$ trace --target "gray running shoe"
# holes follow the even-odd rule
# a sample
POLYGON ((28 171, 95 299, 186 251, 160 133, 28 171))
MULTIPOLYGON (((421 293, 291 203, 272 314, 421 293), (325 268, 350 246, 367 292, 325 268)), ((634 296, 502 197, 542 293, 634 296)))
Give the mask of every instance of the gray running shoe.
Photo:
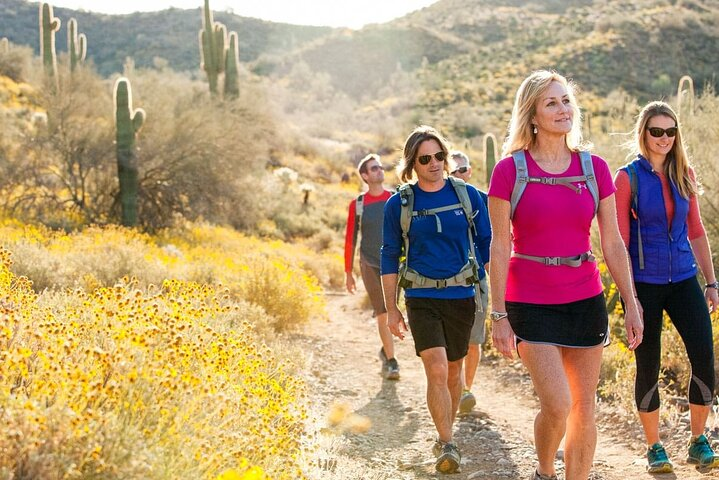
POLYGON ((386 371, 385 378, 388 380, 399 380, 400 377, 398 361, 393 357, 392 359, 387 360, 386 367, 386 371))
POLYGON ((379 353, 379 359, 381 360, 383 367, 383 369, 388 360, 383 347, 381 347, 379 353))
POLYGON ((435 465, 436 472, 447 474, 458 473, 460 468, 461 457, 458 447, 453 443, 445 443, 442 448, 442 452, 437 458, 435 465))
POLYGON ((535 468, 535 472, 531 475, 529 480, 558 480, 558 479, 557 475, 546 475, 540 474, 535 468))
POLYGON ((476 404, 476 399, 472 392, 468 390, 464 390, 461 395, 459 405, 459 414, 465 414, 470 413, 476 404))

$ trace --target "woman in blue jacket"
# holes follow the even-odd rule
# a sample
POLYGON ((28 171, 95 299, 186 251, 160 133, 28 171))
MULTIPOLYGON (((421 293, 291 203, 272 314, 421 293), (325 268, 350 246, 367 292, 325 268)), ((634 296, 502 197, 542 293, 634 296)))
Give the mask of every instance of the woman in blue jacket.
POLYGON ((688 395, 691 421, 691 433, 687 461, 705 468, 719 467, 719 456, 714 453, 704 433, 714 394, 714 362, 712 329, 710 315, 719 305, 716 280, 709 243, 700 216, 697 196, 701 191, 682 142, 681 129, 675 112, 665 102, 650 102, 640 113, 635 129, 636 159, 621 169, 615 177, 617 210, 620 229, 631 258, 636 295, 643 309, 644 340, 635 351, 636 365, 635 400, 648 445, 648 471, 652 473, 673 472, 673 466, 659 439, 659 397, 658 378, 661 354, 661 336, 663 312, 667 313, 682 339, 691 364, 691 376, 688 395), (697 263, 707 284, 702 288, 697 279, 697 263))

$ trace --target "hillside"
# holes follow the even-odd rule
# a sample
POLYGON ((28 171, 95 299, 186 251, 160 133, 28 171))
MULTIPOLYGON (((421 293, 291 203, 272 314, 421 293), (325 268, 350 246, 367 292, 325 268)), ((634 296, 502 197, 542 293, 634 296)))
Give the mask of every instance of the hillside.
MULTIPOLYGON (((132 57, 139 68, 152 66, 156 57, 167 60, 170 67, 178 71, 199 69, 198 31, 201 27, 202 17, 201 8, 202 0, 198 0, 198 8, 191 10, 172 8, 156 12, 136 13, 125 15, 106 15, 55 7, 54 14, 64 22, 56 39, 58 52, 67 51, 66 22, 73 17, 78 20, 80 31, 85 33, 88 38, 88 58, 92 60, 101 74, 106 75, 121 71, 126 57, 132 57)), ((332 28, 289 25, 244 17, 226 12, 215 12, 215 20, 223 23, 230 29, 238 32, 240 48, 240 57, 243 62, 255 61, 262 53, 277 54, 295 50, 305 43, 332 32, 332 28)), ((38 4, 19 0, 0 0, 0 37, 6 37, 13 43, 30 45, 39 55, 38 32, 38 4)))
MULTIPOLYGON (((642 100, 671 94, 677 78, 690 73, 698 86, 709 84, 716 87, 719 67, 719 0, 642 0, 631 2, 616 0, 523 1, 515 0, 443 0, 387 24, 372 25, 358 31, 280 24, 242 17, 226 12, 215 12, 215 18, 239 33, 240 57, 257 74, 283 76, 297 63, 305 63, 313 72, 326 73, 335 88, 357 99, 375 97, 397 72, 419 73, 423 94, 415 104, 436 111, 457 102, 483 104, 489 101, 506 104, 520 77, 537 68, 555 68, 570 76, 600 98, 619 87, 642 100)), ((54 13, 64 21, 74 16, 89 39, 88 54, 103 76, 120 70, 126 57, 133 57, 137 66, 151 66, 155 57, 165 58, 174 70, 196 70, 198 65, 197 32, 201 25, 200 7, 193 10, 168 9, 158 12, 111 16, 56 8, 54 13)), ((18 0, 1 0, 0 34, 19 44, 29 44, 37 51, 37 4, 18 0)), ((57 38, 59 51, 65 50, 64 28, 57 38)))

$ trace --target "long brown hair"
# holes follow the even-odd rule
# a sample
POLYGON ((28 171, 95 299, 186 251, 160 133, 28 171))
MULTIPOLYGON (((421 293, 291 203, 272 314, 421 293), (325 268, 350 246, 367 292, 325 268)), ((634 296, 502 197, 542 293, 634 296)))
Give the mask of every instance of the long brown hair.
MULTIPOLYGON (((397 171, 402 182, 408 182, 412 180, 414 176, 414 167, 418 151, 423 142, 429 140, 435 140, 448 158, 449 154, 449 143, 435 128, 426 125, 422 125, 415 128, 407 138, 404 146, 402 159, 397 167, 397 171)), ((449 174, 448 160, 443 162, 443 170, 449 174)))
POLYGON ((638 115, 634 133, 635 139, 635 154, 639 153, 648 159, 649 155, 645 134, 650 120, 657 116, 665 116, 671 118, 675 123, 677 131, 673 145, 667 156, 663 166, 665 175, 675 184, 680 194, 685 198, 699 194, 701 189, 697 182, 692 180, 689 174, 690 160, 684 146, 681 133, 682 129, 676 114, 668 103, 660 101, 654 101, 647 104, 638 115))

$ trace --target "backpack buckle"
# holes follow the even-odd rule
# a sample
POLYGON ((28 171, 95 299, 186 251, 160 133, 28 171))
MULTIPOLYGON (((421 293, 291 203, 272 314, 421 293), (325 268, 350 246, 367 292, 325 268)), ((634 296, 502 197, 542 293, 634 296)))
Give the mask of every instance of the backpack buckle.
POLYGON ((559 266, 561 258, 559 257, 545 257, 544 260, 544 264, 548 266, 559 266))
POLYGON ((439 289, 443 289, 447 287, 447 279, 438 279, 440 280, 436 280, 436 288, 439 289))

